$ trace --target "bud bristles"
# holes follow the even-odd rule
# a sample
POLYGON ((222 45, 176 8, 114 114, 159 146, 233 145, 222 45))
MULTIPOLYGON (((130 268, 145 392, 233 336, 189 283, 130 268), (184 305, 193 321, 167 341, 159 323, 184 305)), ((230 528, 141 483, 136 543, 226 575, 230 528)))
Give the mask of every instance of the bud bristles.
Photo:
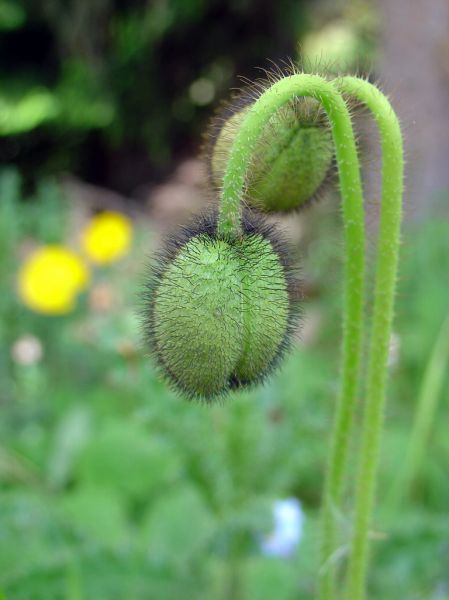
POLYGON ((165 247, 154 262, 145 288, 143 312, 144 337, 157 365, 171 385, 184 396, 208 401, 222 396, 232 389, 251 386, 264 380, 275 368, 284 354, 298 325, 299 309, 298 281, 294 274, 286 246, 276 228, 254 213, 246 211, 242 220, 242 234, 239 238, 222 236, 217 233, 217 217, 215 213, 196 219, 191 225, 180 230, 166 242, 165 247))

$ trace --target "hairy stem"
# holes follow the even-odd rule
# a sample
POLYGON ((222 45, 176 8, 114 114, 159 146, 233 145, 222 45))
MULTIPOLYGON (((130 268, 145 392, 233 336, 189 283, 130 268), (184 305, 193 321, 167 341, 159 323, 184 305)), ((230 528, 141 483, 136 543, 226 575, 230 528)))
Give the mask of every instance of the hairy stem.
POLYGON ((341 384, 337 408, 337 413, 332 436, 327 479, 325 483, 323 521, 322 563, 320 582, 321 599, 331 600, 333 593, 333 567, 330 558, 335 550, 336 527, 335 516, 340 504, 355 402, 357 396, 361 353, 364 295, 365 249, 363 202, 359 163, 350 116, 344 101, 339 92, 327 81, 317 75, 299 74, 287 77, 277 82, 258 99, 245 117, 233 144, 224 177, 218 228, 223 235, 238 235, 240 231, 240 209, 246 174, 255 143, 263 128, 273 114, 284 104, 294 97, 309 96, 320 101, 328 116, 332 129, 341 189, 346 250, 341 384))
POLYGON ((346 600, 363 600, 365 596, 365 585, 368 557, 368 535, 373 507, 379 458, 379 450, 384 411, 388 353, 391 333, 400 239, 403 185, 403 154, 402 137, 399 122, 388 100, 377 88, 366 81, 351 77, 344 77, 337 80, 334 85, 340 92, 356 97, 370 109, 379 127, 383 157, 382 174, 382 194, 376 269, 373 313, 367 370, 366 398, 365 402, 360 453, 356 483, 356 499, 353 536, 347 576, 346 600))

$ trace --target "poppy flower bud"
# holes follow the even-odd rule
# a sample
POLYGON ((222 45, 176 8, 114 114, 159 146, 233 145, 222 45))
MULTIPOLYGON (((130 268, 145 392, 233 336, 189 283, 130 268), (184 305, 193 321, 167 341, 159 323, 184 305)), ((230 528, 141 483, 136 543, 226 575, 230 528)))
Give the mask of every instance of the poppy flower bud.
POLYGON ((144 321, 149 345, 159 367, 171 384, 186 396, 208 400, 221 395, 231 389, 250 385, 264 379, 274 368, 287 346, 296 318, 296 303, 293 297, 293 283, 284 249, 272 227, 252 218, 245 218, 242 225, 243 235, 235 238, 219 236, 216 227, 216 217, 211 217, 182 232, 180 238, 174 239, 160 257, 148 287, 148 303, 145 308, 144 321))
MULTIPOLYGON (((264 128, 254 148, 251 162, 247 177, 247 193, 246 202, 264 212, 284 212, 300 208, 319 195, 329 180, 333 169, 333 158, 334 154, 332 135, 327 118, 320 104, 312 98, 296 98, 288 103, 274 114, 264 128)), ((213 187, 217 190, 221 188, 224 175, 232 144, 245 117, 255 101, 239 99, 232 105, 227 108, 224 115, 216 117, 212 125, 208 153, 209 172, 213 187)))

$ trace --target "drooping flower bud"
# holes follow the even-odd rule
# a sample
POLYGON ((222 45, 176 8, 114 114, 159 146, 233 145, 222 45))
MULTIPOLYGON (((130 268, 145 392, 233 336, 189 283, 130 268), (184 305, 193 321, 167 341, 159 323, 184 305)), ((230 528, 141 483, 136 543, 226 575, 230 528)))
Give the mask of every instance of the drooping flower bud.
POLYGON ((149 284, 144 317, 147 340, 158 366, 175 388, 186 396, 208 400, 221 395, 231 389, 250 385, 264 379, 275 367, 288 344, 297 314, 292 278, 285 249, 274 228, 253 217, 243 219, 243 236, 238 238, 222 237, 216 233, 216 217, 210 217, 183 231, 181 236, 173 241, 161 256, 149 284))
MULTIPOLYGON (((245 200, 251 205, 264 212, 284 212, 300 208, 318 196, 330 177, 333 170, 333 160, 334 154, 332 137, 328 121, 324 111, 319 102, 311 98, 296 98, 288 103, 275 113, 264 128, 255 146, 247 176, 247 192, 245 200)), ((221 188, 226 167, 233 141, 247 113, 256 100, 247 94, 227 107, 223 114, 215 118, 212 124, 210 139, 207 145, 207 158, 211 183, 216 190, 221 188)))

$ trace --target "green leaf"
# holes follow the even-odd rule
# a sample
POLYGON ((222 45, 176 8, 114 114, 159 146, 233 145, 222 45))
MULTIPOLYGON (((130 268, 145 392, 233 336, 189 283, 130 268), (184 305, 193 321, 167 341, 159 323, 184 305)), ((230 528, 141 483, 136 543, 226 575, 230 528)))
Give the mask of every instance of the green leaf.
POLYGON ((215 529, 214 519, 204 500, 198 491, 194 487, 185 486, 160 499, 149 513, 143 528, 143 542, 148 548, 148 553, 151 559, 157 563, 174 563, 180 565, 193 558, 205 549, 213 534, 215 529))
MULTIPOLYGON (((26 22, 26 14, 22 5, 16 0, 0 0, 0 31, 10 31, 18 29, 26 22)), ((0 594, 0 600, 2 598, 0 594)))
POLYGON ((245 569, 243 569, 243 580, 244 598, 248 600, 282 600, 293 600, 296 596, 295 591, 297 586, 295 570, 293 564, 280 559, 273 559, 255 558, 247 563, 245 569))
POLYGON ((108 487, 120 490, 133 500, 147 501, 155 494, 160 491, 168 484, 177 480, 180 469, 180 459, 168 442, 160 438, 151 436, 140 428, 130 423, 108 422, 104 427, 90 442, 84 449, 80 455, 77 472, 80 480, 88 484, 108 487))
POLYGON ((75 459, 88 439, 90 432, 90 416, 85 407, 79 406, 73 406, 63 417, 56 431, 55 436, 53 451, 49 459, 47 479, 51 487, 56 488, 62 487, 70 477, 75 459))
POLYGON ((20 98, 5 96, 0 96, 0 135, 15 135, 29 131, 56 117, 60 110, 58 101, 50 91, 42 87, 29 90, 20 98))
POLYGON ((71 526, 84 536, 108 546, 117 546, 123 539, 127 531, 127 522, 124 504, 119 494, 104 488, 89 486, 85 486, 64 497, 61 502, 62 511, 71 526))

